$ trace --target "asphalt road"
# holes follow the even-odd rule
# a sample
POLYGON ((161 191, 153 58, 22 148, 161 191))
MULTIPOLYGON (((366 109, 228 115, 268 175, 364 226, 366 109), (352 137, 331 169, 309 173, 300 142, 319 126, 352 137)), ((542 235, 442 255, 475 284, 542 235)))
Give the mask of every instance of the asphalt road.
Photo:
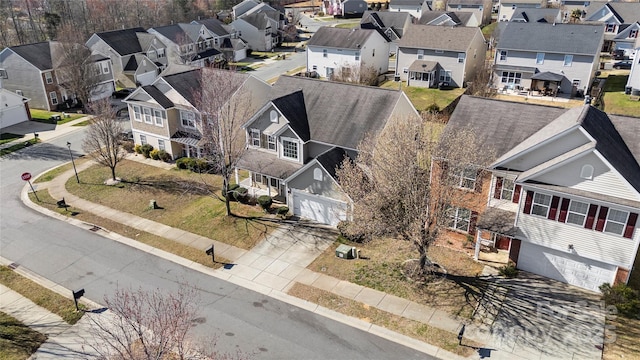
POLYGON ((35 175, 70 159, 66 143, 70 140, 75 156, 79 156, 82 130, 50 142, 36 145, 0 158, 0 255, 24 267, 69 289, 85 288, 87 298, 102 304, 104 296, 112 294, 118 286, 149 289, 157 288, 173 292, 183 283, 196 287, 200 296, 201 316, 194 329, 194 335, 207 341, 218 335, 217 348, 234 353, 236 349, 256 355, 255 359, 432 359, 427 355, 359 330, 312 313, 216 278, 211 277, 104 238, 90 232, 47 217, 23 205, 19 198, 24 183, 20 178, 21 173, 28 171, 35 175))

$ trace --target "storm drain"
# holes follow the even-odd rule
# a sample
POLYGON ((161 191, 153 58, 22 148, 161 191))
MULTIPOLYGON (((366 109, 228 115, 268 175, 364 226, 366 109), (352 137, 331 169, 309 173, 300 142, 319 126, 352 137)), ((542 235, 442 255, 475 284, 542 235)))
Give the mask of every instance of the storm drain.
POLYGON ((102 228, 99 227, 94 225, 94 226, 89 229, 91 231, 96 232, 102 228))
POLYGON ((18 266, 19 268, 19 264, 17 263, 12 263, 8 265, 9 269, 12 269, 13 270, 17 268, 18 266))

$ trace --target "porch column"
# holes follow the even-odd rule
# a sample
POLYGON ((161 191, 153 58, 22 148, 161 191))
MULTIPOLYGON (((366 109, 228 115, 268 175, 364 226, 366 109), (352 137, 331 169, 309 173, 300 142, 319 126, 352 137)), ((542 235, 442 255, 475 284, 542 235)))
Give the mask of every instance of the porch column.
POLYGON ((236 184, 239 184, 239 174, 237 166, 235 169, 234 167, 234 171, 235 179, 236 184))
POLYGON ((267 182, 268 196, 271 197, 271 179, 272 179, 271 177, 267 177, 267 182))
POLYGON ((478 230, 476 233, 476 241, 474 255, 474 260, 478 261, 479 259, 479 254, 481 246, 481 234, 482 230, 478 229, 478 230))

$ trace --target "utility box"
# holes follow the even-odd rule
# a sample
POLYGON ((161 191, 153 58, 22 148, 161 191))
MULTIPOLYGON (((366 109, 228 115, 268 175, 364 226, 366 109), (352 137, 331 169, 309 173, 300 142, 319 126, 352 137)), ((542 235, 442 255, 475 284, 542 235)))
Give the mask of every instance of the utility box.
POLYGON ((341 244, 343 245, 339 245, 336 249, 336 256, 340 258, 349 259, 354 259, 356 254, 356 250, 355 247, 351 247, 347 245, 341 244))

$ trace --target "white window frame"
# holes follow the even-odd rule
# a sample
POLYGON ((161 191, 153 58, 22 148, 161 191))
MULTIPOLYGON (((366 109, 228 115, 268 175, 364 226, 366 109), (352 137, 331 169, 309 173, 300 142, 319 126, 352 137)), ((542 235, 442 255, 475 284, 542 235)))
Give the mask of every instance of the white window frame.
POLYGON ((53 83, 53 79, 52 74, 51 72, 46 72, 44 73, 45 77, 46 84, 51 84, 53 83))
POLYGON ((547 218, 551 207, 552 196, 547 194, 535 192, 532 200, 531 215, 536 216, 547 218), (541 211, 537 211, 535 209, 544 210, 544 216, 541 211), (548 202, 543 200, 547 200, 548 198, 548 202))
POLYGON ((314 168, 313 173, 313 177, 315 181, 321 181, 323 180, 323 176, 322 171, 320 168, 314 168))
POLYGON ((166 151, 165 143, 164 140, 160 139, 158 139, 158 149, 160 150, 164 150, 166 151))
POLYGON ((457 231, 468 233, 469 232, 471 216, 472 210, 461 207, 448 206, 447 210, 449 223, 446 225, 451 229, 457 231), (463 226, 461 229, 460 225, 464 225, 466 222, 466 230, 463 226))
POLYGON ((581 169, 580 176, 582 179, 587 179, 589 180, 593 179, 594 168, 593 166, 589 164, 584 164, 581 169))
POLYGON ((140 141, 142 145, 144 145, 148 143, 146 137, 146 135, 140 134, 140 141))
POLYGON ((563 66, 568 67, 572 66, 573 59, 573 55, 565 55, 564 57, 563 66))
POLYGON ((6 69, 2 68, 0 68, 0 78, 3 79, 8 79, 8 75, 6 69))
POLYGON ((499 58, 499 61, 507 61, 508 53, 508 51, 506 50, 500 50, 498 54, 499 58))
POLYGON ((521 83, 522 77, 522 73, 516 72, 511 72, 503 71, 502 74, 501 79, 501 83, 508 84, 514 84, 516 85, 521 83))
POLYGON ((273 123, 277 123, 278 121, 278 114, 276 110, 271 110, 270 113, 270 121, 273 123))
POLYGON ((52 105, 57 105, 58 103, 57 95, 55 91, 49 93, 50 100, 52 105))
POLYGON ((629 33, 629 38, 637 38, 638 36, 638 34, 639 30, 637 29, 631 29, 629 33))
POLYGON ((513 198, 515 191, 515 184, 514 180, 506 178, 503 178, 502 183, 502 187, 500 193, 500 199, 502 200, 506 200, 511 201, 513 198))
POLYGON ((156 109, 154 109, 153 112, 154 118, 154 122, 156 126, 163 127, 165 115, 164 116, 164 111, 156 109))
POLYGON ((141 110, 139 106, 133 105, 134 120, 140 122, 142 121, 142 117, 141 110))
POLYGON ((477 179, 477 169, 469 167, 461 170, 456 176, 457 180, 457 187, 464 189, 475 190, 476 183, 477 179), (471 173, 473 174, 471 178, 471 173))
POLYGON ((156 50, 158 58, 164 58, 165 56, 165 49, 163 48, 156 50))
POLYGON ((466 53, 458 53, 458 57, 457 62, 460 63, 464 63, 464 62, 466 58, 466 53))
POLYGON ((300 148, 299 144, 297 140, 292 138, 282 138, 282 149, 281 153, 283 158, 295 160, 299 160, 300 154, 300 148), (287 148, 287 143, 295 145, 295 147, 296 157, 287 156, 286 152, 290 151, 291 150, 287 148))
POLYGON ((328 51, 327 49, 323 49, 323 57, 326 58, 328 57, 328 51))
POLYGON ((417 58, 418 60, 422 60, 424 57, 424 50, 420 49, 418 50, 417 51, 417 58))
POLYGON ((144 122, 148 124, 152 124, 153 123, 152 116, 152 112, 150 108, 148 108, 144 107, 146 108, 142 108, 143 112, 143 116, 144 122))
POLYGON ((195 115, 193 112, 189 111, 181 110, 180 113, 181 123, 183 127, 191 128, 195 128, 196 127, 195 120, 195 115))
POLYGON ((536 56, 536 64, 540 65, 544 64, 545 53, 537 53, 536 56))
POLYGON ((603 230, 605 232, 612 234, 619 235, 623 235, 625 231, 627 222, 628 222, 629 212, 610 208, 608 211, 607 216, 603 230), (611 219, 611 217, 614 212, 621 213, 619 214, 624 214, 624 223, 617 220, 611 219), (621 231, 619 232, 612 231, 609 227, 611 225, 621 225, 621 231))
POLYGON ((355 61, 360 61, 360 53, 361 52, 357 51, 355 53, 355 61))
POLYGON ((101 63, 102 67, 101 65, 102 70, 102 74, 108 74, 110 73, 109 66, 108 62, 105 61, 101 63))
POLYGON ((444 52, 444 50, 440 50, 436 49, 435 52, 437 54, 443 54, 444 52))
POLYGON ((452 71, 450 70, 446 70, 442 69, 444 70, 440 70, 439 79, 440 82, 446 82, 450 83, 451 81, 452 75, 452 71))
POLYGON ((612 33, 610 32, 615 32, 616 24, 608 23, 607 23, 605 25, 605 32, 612 33))
POLYGON ((587 203, 571 200, 567 212, 566 223, 577 225, 583 227, 586 221, 588 214, 589 208, 589 204, 587 203), (574 207, 584 205, 584 214, 574 207), (581 222, 579 221, 572 221, 572 216, 581 218, 581 222))
POLYGON ((276 136, 272 135, 268 135, 267 138, 267 149, 270 150, 276 151, 277 149, 277 140, 276 136))
POLYGON ((259 129, 254 128, 250 128, 249 133, 250 139, 250 143, 252 146, 259 147, 261 146, 261 133, 259 129))

